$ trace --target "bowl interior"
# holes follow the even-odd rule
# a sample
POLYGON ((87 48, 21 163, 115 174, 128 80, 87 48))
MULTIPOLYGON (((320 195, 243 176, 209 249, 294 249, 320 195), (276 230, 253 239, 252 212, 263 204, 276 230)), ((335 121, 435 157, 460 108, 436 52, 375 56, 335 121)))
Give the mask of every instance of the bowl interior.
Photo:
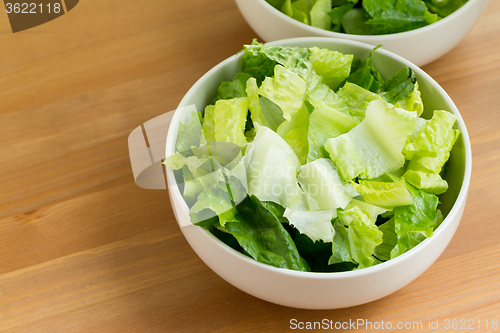
MULTIPOLYGON (((458 110, 448 95, 435 81, 418 67, 406 60, 386 50, 380 49, 375 52, 373 60, 374 65, 385 78, 390 77, 403 67, 408 66, 412 68, 416 74, 425 108, 423 118, 431 118, 433 110, 441 109, 454 113, 457 117, 456 127, 462 132, 453 149, 452 153, 443 173, 443 177, 449 183, 449 189, 445 194, 440 196, 440 208, 446 218, 453 207, 461 191, 466 176, 470 178, 470 162, 471 158, 470 147, 467 131, 458 110)), ((179 108, 194 104, 198 112, 202 112, 204 108, 216 95, 219 84, 223 81, 230 81, 240 69, 242 64, 241 53, 227 59, 208 72, 192 87, 179 104, 179 108)), ((373 46, 359 42, 342 39, 335 39, 323 37, 309 37, 307 38, 298 38, 276 41, 268 44, 304 47, 315 46, 352 54, 357 58, 366 59, 373 48, 373 46)), ((175 114, 169 129, 166 148, 166 157, 175 152, 175 144, 179 122, 185 122, 191 117, 190 112, 181 110, 175 114)), ((169 182, 169 188, 174 187, 175 179, 171 171, 167 169, 167 178, 169 182)), ((176 185, 172 195, 182 195, 176 185)), ((184 204, 183 209, 188 213, 188 207, 184 204)))
POLYGON ((287 15, 274 7, 265 0, 256 0, 265 8, 276 15, 280 16, 282 19, 286 20, 291 24, 299 26, 309 31, 314 35, 330 36, 336 38, 340 36, 344 36, 358 40, 368 41, 373 38, 377 40, 381 38, 386 39, 407 37, 413 34, 419 33, 420 31, 425 30, 446 24, 447 21, 452 20, 457 16, 470 10, 477 3, 481 1, 485 2, 488 0, 469 0, 453 13, 430 25, 407 31, 396 33, 380 35, 354 35, 352 34, 335 32, 326 30, 309 25, 299 21, 287 15), (362 39, 357 39, 361 37, 362 39))

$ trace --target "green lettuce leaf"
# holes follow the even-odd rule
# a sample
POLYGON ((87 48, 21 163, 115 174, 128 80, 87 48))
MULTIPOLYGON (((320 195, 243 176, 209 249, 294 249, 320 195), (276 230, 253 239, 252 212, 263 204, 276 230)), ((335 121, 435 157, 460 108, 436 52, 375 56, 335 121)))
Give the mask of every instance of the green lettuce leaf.
POLYGON ((407 182, 411 184, 417 188, 436 195, 444 193, 448 189, 448 185, 447 181, 442 178, 438 173, 421 171, 407 170, 404 175, 407 182))
POLYGON ((345 31, 342 26, 342 19, 345 14, 350 10, 353 8, 354 4, 353 2, 349 2, 345 2, 332 8, 332 9, 328 14, 330 18, 332 23, 331 27, 331 31, 338 32, 345 32, 345 31))
POLYGON ((413 202, 409 192, 408 191, 405 184, 405 180, 401 178, 400 180, 392 182, 385 182, 361 180, 357 183, 353 183, 355 190, 362 194, 364 201, 377 206, 389 207, 411 205, 413 202))
POLYGON ((412 92, 402 99, 396 102, 395 106, 404 109, 408 111, 413 111, 417 112, 417 116, 420 116, 422 113, 424 108, 423 106, 423 102, 421 98, 421 94, 418 88, 418 82, 414 82, 414 88, 412 92))
POLYGON ((176 143, 176 147, 177 151, 184 155, 190 155, 192 147, 198 147, 202 142, 204 140, 201 122, 202 117, 200 113, 193 111, 190 120, 185 123, 179 123, 178 135, 176 143))
POLYGON ((310 11, 311 26, 322 29, 326 30, 330 30, 331 25, 331 21, 329 15, 328 17, 328 13, 332 8, 332 0, 316 0, 316 1, 310 11))
POLYGON ((241 97, 246 97, 246 81, 252 76, 247 73, 237 73, 234 77, 231 82, 223 81, 218 88, 218 93, 216 97, 213 102, 214 103, 219 100, 231 99, 241 97))
POLYGON ((286 0, 266 0, 266 2, 267 2, 277 9, 280 10, 283 5, 285 1, 286 0))
POLYGON ((290 235, 284 228, 278 218, 264 206, 260 200, 255 196, 249 196, 237 206, 237 212, 232 219, 228 219, 223 226, 230 234, 234 236, 240 245, 251 257, 260 262, 268 264, 276 267, 302 271, 310 271, 308 264, 300 255, 290 235))
POLYGON ((343 102, 325 82, 323 78, 316 73, 310 60, 311 53, 310 49, 304 48, 280 46, 274 46, 262 44, 254 40, 251 45, 244 45, 244 51, 247 58, 255 57, 258 58, 265 57, 280 64, 284 67, 292 72, 297 74, 306 81, 307 92, 308 98, 326 103, 342 111, 343 102))
POLYGON ((445 17, 451 14, 464 5, 468 0, 424 0, 427 7, 431 13, 437 14, 441 17, 445 17))
POLYGON ((375 93, 379 92, 379 91, 384 83, 384 80, 379 72, 375 68, 372 63, 373 59, 374 51, 380 47, 379 45, 370 52, 370 53, 366 61, 361 59, 357 59, 353 62, 351 72, 347 80, 347 81, 355 84, 365 89, 375 93))
POLYGON ((302 189, 306 195, 308 206, 310 211, 323 210, 335 210, 338 208, 345 208, 352 198, 346 189, 338 173, 337 169, 331 160, 322 158, 301 166, 297 177, 302 189))
POLYGON ((298 75, 278 64, 275 68, 274 77, 265 79, 259 89, 259 94, 279 106, 283 113, 284 122, 277 128, 277 133, 283 137, 294 151, 302 164, 306 161, 308 152, 308 140, 307 135, 309 120, 309 113, 304 103, 307 96, 307 90, 305 81, 298 75))
POLYGON ((242 56, 242 72, 247 73, 256 78, 258 85, 260 85, 265 78, 273 75, 274 71, 274 67, 276 66, 277 62, 271 59, 262 53, 256 52, 245 52, 242 56))
POLYGON ((335 232, 331 221, 336 216, 336 211, 332 210, 306 211, 289 208, 285 208, 284 217, 288 219, 289 223, 293 226, 300 232, 308 236, 313 241, 321 240, 326 243, 332 242, 335 232))
POLYGON ((382 86, 383 93, 381 95, 388 103, 395 104, 409 95, 415 90, 416 77, 413 71, 408 67, 404 67, 397 72, 394 76, 384 82, 382 86))
POLYGON ((266 127, 257 125, 257 132, 255 138, 248 146, 244 157, 243 158, 247 174, 248 190, 250 195, 255 195, 262 201, 271 201, 279 204, 283 207, 293 207, 297 205, 301 202, 302 192, 297 182, 297 173, 300 166, 300 162, 295 154, 286 141, 273 131, 266 127))
POLYGON ((305 24, 309 25, 311 21, 310 12, 314 5, 317 0, 299 0, 295 1, 291 0, 285 0, 281 8, 282 12, 291 17, 305 24))
POLYGON ((427 24, 424 19, 425 14, 427 9, 424 3, 420 0, 363 0, 362 5, 371 18, 370 20, 366 21, 366 25, 373 27, 372 34, 385 34, 402 32, 419 28, 427 24))
POLYGON ((205 138, 206 142, 215 142, 215 132, 214 115, 215 105, 207 105, 205 108, 202 127, 202 133, 205 138))
POLYGON ((386 222, 379 226, 379 229, 382 233, 382 243, 377 246, 374 251, 374 257, 380 261, 386 261, 391 259, 391 253, 397 244, 398 240, 398 236, 395 232, 395 227, 394 218, 391 218, 386 222))
POLYGON ((268 127, 274 131, 276 131, 281 124, 285 122, 285 120, 283 117, 283 113, 280 107, 273 102, 268 99, 268 98, 261 96, 259 102, 260 100, 260 105, 262 109, 262 116, 263 126, 268 127))
POLYGON ((375 100, 370 103, 366 111, 365 119, 348 133, 327 140, 325 147, 338 168, 344 180, 348 181, 358 176, 363 179, 369 179, 378 177, 385 173, 394 172, 404 166, 405 159, 401 152, 409 136, 412 132, 416 121, 416 114, 400 109, 389 109, 385 102, 375 100))
POLYGON ((249 103, 248 98, 244 97, 236 98, 228 100, 219 100, 215 103, 214 114, 214 134, 216 142, 230 142, 242 147, 247 143, 245 135, 245 126, 247 118, 248 108, 249 103))
POLYGON ((382 97, 370 91, 365 89, 358 85, 348 82, 346 82, 344 86, 340 90, 339 88, 338 94, 342 99, 344 101, 350 115, 359 122, 363 120, 365 116, 366 109, 370 103, 375 100, 383 101, 382 97))
POLYGON ((320 158, 325 158, 329 157, 324 147, 325 142, 330 138, 336 137, 347 132, 356 126, 358 122, 350 116, 340 111, 321 101, 316 101, 309 98, 309 102, 314 108, 309 117, 308 139, 309 147, 307 161, 310 162, 320 158))
POLYGON ((411 159, 408 165, 408 170, 439 173, 446 162, 449 158, 450 152, 454 144, 460 135, 460 131, 452 128, 457 118, 452 113, 440 110, 436 110, 430 120, 426 122, 424 129, 420 131, 414 142, 408 142, 404 148, 405 155, 411 159))
POLYGON ((419 243, 424 239, 433 235, 434 226, 436 219, 436 212, 439 201, 437 196, 420 190, 407 183, 407 188, 413 200, 413 205, 395 207, 394 212, 394 217, 395 231, 398 236, 398 241, 396 246, 391 253, 391 257, 393 258, 409 250, 419 243))
POLYGON ((332 244, 332 253, 327 263, 331 265, 335 264, 348 263, 357 265, 351 254, 349 238, 348 233, 348 228, 342 223, 340 219, 336 219, 334 223, 334 232, 335 230, 334 238, 332 244))
POLYGON ((340 220, 347 229, 347 237, 349 241, 349 246, 352 257, 359 265, 358 268, 363 268, 371 266, 375 260, 372 256, 376 247, 383 242, 383 235, 382 233, 371 219, 356 205, 351 205, 339 213, 340 220))
POLYGON ((335 90, 350 74, 351 64, 353 60, 353 55, 349 54, 345 55, 339 52, 326 49, 320 49, 317 47, 310 48, 311 52, 310 59, 316 74, 322 76, 325 82, 331 89, 335 90))

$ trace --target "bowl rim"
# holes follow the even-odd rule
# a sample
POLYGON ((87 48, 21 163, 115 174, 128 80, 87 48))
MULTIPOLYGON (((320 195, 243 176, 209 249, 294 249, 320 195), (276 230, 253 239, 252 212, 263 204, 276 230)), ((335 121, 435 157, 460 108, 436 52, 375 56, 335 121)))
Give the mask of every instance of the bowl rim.
POLYGON ((359 35, 335 32, 315 27, 296 20, 274 7, 265 0, 235 0, 238 1, 257 1, 259 2, 270 11, 277 15, 282 19, 295 26, 303 28, 316 35, 320 34, 324 36, 328 36, 336 38, 346 38, 366 41, 383 39, 388 40, 395 40, 402 37, 407 38, 417 34, 422 33, 428 30, 436 29, 445 24, 461 13, 466 11, 476 3, 474 2, 485 1, 489 0, 469 0, 461 7, 449 15, 436 22, 426 26, 411 30, 397 33, 376 35, 359 35))
MULTIPOLYGON (((397 257, 370 267, 342 272, 305 272, 279 268, 259 262, 233 249, 221 241, 208 231, 191 223, 188 227, 196 227, 199 231, 212 238, 221 249, 234 255, 257 268, 280 274, 300 278, 310 278, 323 280, 328 279, 344 279, 374 274, 391 267, 414 256, 423 249, 426 244, 433 242, 450 225, 449 221, 458 214, 461 208, 466 202, 472 171, 472 156, 470 139, 463 119, 457 107, 443 88, 429 75, 416 65, 394 53, 382 48, 378 48, 375 53, 383 54, 408 66, 414 70, 418 77, 426 78, 439 92, 451 109, 446 111, 452 112, 457 117, 457 125, 461 132, 461 136, 464 141, 465 164, 463 180, 459 193, 451 209, 439 227, 434 231, 433 236, 429 237, 413 248, 397 257)), ((343 44, 363 48, 368 51, 373 49, 373 45, 358 41, 341 38, 321 37, 299 37, 273 41, 265 44, 274 45, 286 45, 292 43, 304 43, 319 42, 333 44, 343 44)), ((194 92, 210 76, 221 68, 242 57, 245 52, 241 51, 227 58, 213 67, 195 82, 184 96, 178 106, 180 108, 187 106, 187 101, 194 92)), ((169 127, 166 143, 166 156, 170 155, 169 146, 175 148, 175 144, 170 142, 176 138, 180 116, 180 112, 175 112, 169 127), (176 129, 171 127, 177 124, 176 129)), ((170 196, 175 195, 179 198, 183 209, 189 211, 188 207, 181 195, 171 169, 166 168, 166 172, 170 196)))

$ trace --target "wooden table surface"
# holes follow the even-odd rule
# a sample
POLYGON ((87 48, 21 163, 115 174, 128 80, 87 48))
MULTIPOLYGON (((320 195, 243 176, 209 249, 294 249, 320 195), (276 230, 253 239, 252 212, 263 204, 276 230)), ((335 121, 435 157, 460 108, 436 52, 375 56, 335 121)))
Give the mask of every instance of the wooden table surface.
POLYGON ((468 128, 473 150, 473 173, 467 206, 461 223, 451 243, 436 263, 414 282, 394 294, 372 303, 352 308, 327 311, 308 311, 279 306, 254 298, 230 285, 213 273, 193 252, 183 237, 173 215, 166 190, 143 190, 135 185, 129 161, 127 137, 132 130, 147 120, 174 109, 190 86, 210 68, 239 50, 256 36, 244 20, 232 0, 192 1, 128 0, 82 0, 76 8, 56 20, 23 32, 12 34, 6 14, 0 15, 0 332, 290 332, 290 320, 347 322, 363 319, 373 322, 423 322, 422 331, 428 331, 428 323, 439 320, 439 331, 444 331, 445 319, 475 321, 475 331, 492 331, 495 320, 500 320, 500 143, 500 0, 491 0, 479 23, 459 45, 447 55, 423 68, 443 86, 460 110, 468 128))

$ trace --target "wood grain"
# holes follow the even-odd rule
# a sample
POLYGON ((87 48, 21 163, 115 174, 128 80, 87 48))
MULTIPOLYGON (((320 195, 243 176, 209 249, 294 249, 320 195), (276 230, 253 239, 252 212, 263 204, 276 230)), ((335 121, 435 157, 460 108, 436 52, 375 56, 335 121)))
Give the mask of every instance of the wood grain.
MULTIPOLYGON (((247 295, 222 280, 201 262, 184 239, 175 221, 166 191, 142 190, 134 184, 128 156, 127 137, 134 128, 155 116, 174 109, 190 86, 210 68, 235 53, 257 36, 246 24, 232 0, 180 1, 82 0, 71 12, 47 24, 16 34, 12 34, 6 15, 0 13, 0 257, 0 332, 289 332, 292 318, 302 322, 326 320, 336 322, 363 319, 375 322, 422 322, 422 329, 409 331, 430 332, 429 322, 439 320, 441 332, 447 319, 500 320, 500 231, 498 198, 500 194, 500 116, 497 109, 500 104, 500 1, 490 0, 484 15, 470 34, 450 53, 423 68, 443 86, 460 110, 468 128, 473 150, 473 172, 467 207, 455 237, 438 261, 418 279, 403 289, 379 301, 352 308, 329 311, 309 311, 278 306, 247 295)), ((494 331, 483 324, 481 332, 494 331)))

